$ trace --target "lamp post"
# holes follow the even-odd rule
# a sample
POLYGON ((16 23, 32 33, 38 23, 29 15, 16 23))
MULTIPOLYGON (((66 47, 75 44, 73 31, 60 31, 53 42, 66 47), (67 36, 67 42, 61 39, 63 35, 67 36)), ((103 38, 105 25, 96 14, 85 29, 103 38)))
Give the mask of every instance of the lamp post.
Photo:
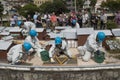
POLYGON ((77 12, 77 9, 76 0, 74 0, 75 6, 75 12, 77 12))

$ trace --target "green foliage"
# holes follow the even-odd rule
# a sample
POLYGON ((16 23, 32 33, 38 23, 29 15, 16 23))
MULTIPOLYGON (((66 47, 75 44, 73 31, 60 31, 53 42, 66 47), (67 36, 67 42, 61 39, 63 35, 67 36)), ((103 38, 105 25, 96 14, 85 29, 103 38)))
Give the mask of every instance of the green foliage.
POLYGON ((106 2, 102 2, 101 8, 102 6, 103 8, 106 7, 110 9, 110 10, 114 12, 120 10, 120 0, 107 0, 106 2))
POLYGON ((68 11, 67 10, 67 8, 64 3, 60 0, 55 0, 53 3, 55 11, 57 14, 64 12, 68 11))
POLYGON ((89 0, 91 1, 90 6, 94 7, 97 1, 98 0, 89 0))
POLYGON ((0 16, 1 18, 3 14, 2 13, 4 9, 2 4, 1 3, 0 1, 0 16))
POLYGON ((40 8, 40 12, 42 13, 46 13, 46 12, 50 13, 54 11, 54 7, 53 9, 54 5, 52 5, 52 2, 46 2, 42 4, 39 8, 40 8))
POLYGON ((110 20, 107 22, 107 29, 112 29, 117 28, 117 25, 114 21, 110 20))
POLYGON ((76 0, 76 5, 78 10, 81 9, 82 9, 84 2, 84 0, 76 0))
POLYGON ((6 21, 4 23, 3 21, 3 26, 7 27, 10 26, 10 22, 6 21))
POLYGON ((30 3, 30 4, 25 5, 25 6, 20 8, 18 12, 19 12, 19 14, 25 17, 27 17, 28 14, 32 17, 37 10, 38 13, 39 9, 36 5, 30 3))
POLYGON ((103 8, 106 7, 106 2, 104 0, 101 4, 102 9, 103 8))
POLYGON ((49 13, 56 12, 54 13, 59 14, 63 12, 66 12, 67 10, 66 6, 64 2, 60 0, 55 0, 52 2, 46 2, 42 4, 39 8, 40 8, 40 12, 43 13, 47 13, 45 12, 49 13))

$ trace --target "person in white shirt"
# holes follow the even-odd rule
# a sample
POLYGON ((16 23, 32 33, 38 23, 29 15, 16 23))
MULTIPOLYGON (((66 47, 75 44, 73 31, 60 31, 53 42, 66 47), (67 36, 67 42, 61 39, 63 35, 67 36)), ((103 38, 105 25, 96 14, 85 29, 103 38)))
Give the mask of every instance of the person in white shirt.
POLYGON ((34 23, 36 24, 37 16, 38 18, 38 13, 36 11, 35 14, 33 16, 34 23))
POLYGON ((107 19, 107 15, 104 13, 106 12, 102 12, 100 16, 100 29, 105 29, 106 27, 107 19))
POLYGON ((96 34, 97 33, 92 34, 88 37, 86 42, 83 46, 79 46, 78 49, 83 60, 84 61, 89 61, 93 53, 95 52, 99 53, 102 48, 102 42, 104 41, 105 37, 105 33, 103 32, 99 32, 96 34))
POLYGON ((85 11, 83 15, 82 14, 82 19, 83 27, 88 27, 89 16, 87 12, 85 11))
POLYGON ((52 26, 50 26, 51 23, 50 16, 51 18, 50 14, 46 13, 44 16, 44 19, 46 24, 46 28, 48 29, 52 26))
POLYGON ((13 64, 19 64, 24 63, 27 56, 28 55, 30 54, 29 50, 30 50, 32 46, 31 45, 30 43, 24 42, 23 44, 19 44, 12 47, 7 54, 7 59, 10 63, 11 61, 11 64, 15 65, 13 64))

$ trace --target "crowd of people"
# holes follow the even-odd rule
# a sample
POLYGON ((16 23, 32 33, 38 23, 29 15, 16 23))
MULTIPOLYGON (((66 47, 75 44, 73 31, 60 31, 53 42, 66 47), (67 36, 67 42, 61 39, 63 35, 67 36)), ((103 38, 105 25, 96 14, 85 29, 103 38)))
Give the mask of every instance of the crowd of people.
MULTIPOLYGON (((80 11, 75 13, 76 12, 64 13, 57 15, 53 12, 54 13, 49 14, 47 13, 43 15, 41 15, 37 12, 35 12, 35 14, 31 17, 29 14, 26 20, 28 20, 28 19, 34 23, 35 23, 36 27, 39 28, 43 28, 41 27, 45 28, 50 29, 48 28, 53 29, 57 26, 68 26, 75 27, 79 28, 92 27, 95 29, 105 29, 107 28, 107 24, 106 26, 108 19, 108 17, 105 11, 104 10, 100 12, 102 13, 99 15, 96 13, 91 13, 86 10, 84 12, 80 11), (73 20, 73 23, 76 23, 74 24, 72 24, 72 23, 73 20)), ((14 27, 15 26, 17 25, 18 17, 15 13, 12 17, 11 15, 10 22, 10 26, 14 27)), ((119 10, 117 14, 116 12, 115 19, 114 21, 119 25, 119 20, 120 16, 119 15, 120 13, 119 10)))

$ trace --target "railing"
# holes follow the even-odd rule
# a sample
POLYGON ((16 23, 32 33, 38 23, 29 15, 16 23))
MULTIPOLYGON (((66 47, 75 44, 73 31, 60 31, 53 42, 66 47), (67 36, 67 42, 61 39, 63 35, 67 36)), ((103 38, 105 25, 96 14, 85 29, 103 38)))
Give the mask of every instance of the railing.
POLYGON ((114 69, 120 69, 120 65, 118 64, 100 64, 88 66, 29 66, 21 65, 17 65, 3 64, 1 62, 0 67, 0 69, 5 69, 16 70, 20 71, 18 70, 23 71, 30 71, 31 69, 35 71, 84 71, 89 70, 87 71, 92 70, 99 70, 114 69))

